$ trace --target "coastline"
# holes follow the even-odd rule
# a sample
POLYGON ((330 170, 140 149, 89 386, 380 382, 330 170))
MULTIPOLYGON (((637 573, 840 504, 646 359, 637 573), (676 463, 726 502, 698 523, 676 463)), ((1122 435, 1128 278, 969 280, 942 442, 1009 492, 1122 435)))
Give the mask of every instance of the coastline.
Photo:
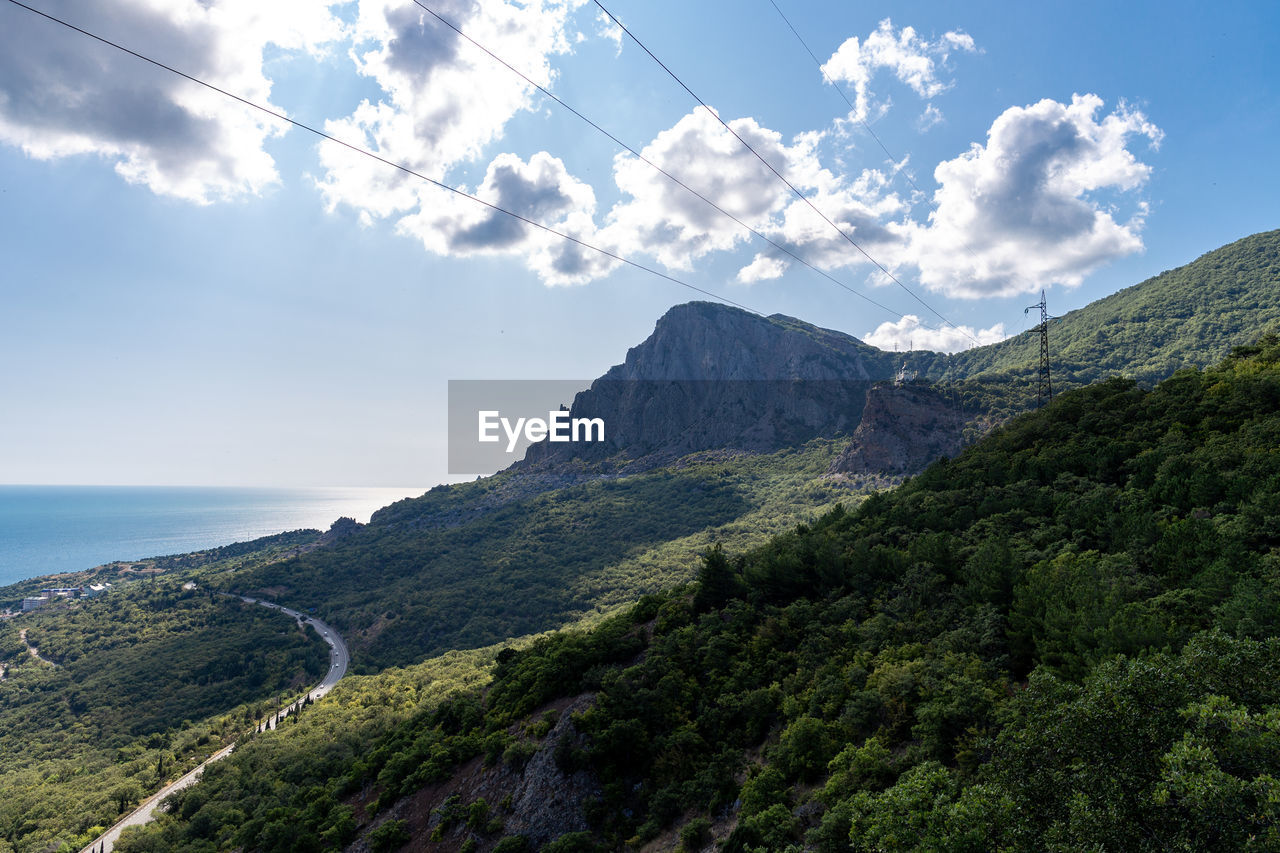
POLYGON ((28 486, 0 485, 0 589, 64 575, 96 574, 108 565, 141 563, 161 557, 208 550, 296 530, 326 530, 338 517, 352 517, 363 524, 373 512, 399 499, 421 495, 426 487, 322 487, 274 488, 107 486, 28 486))

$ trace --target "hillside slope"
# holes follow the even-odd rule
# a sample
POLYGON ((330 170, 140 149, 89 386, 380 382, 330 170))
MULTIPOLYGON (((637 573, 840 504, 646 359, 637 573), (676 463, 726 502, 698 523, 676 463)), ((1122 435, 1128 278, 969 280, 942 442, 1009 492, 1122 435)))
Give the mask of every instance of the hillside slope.
MULTIPOLYGON (((698 584, 649 599, 590 633, 564 632, 499 658, 495 680, 485 692, 464 694, 395 727, 357 757, 326 765, 333 778, 304 796, 268 782, 279 754, 250 746, 230 759, 228 772, 176 804, 176 819, 141 839, 161 848, 291 850, 252 832, 267 820, 291 822, 289 843, 333 850, 353 839, 380 849, 612 850, 638 846, 701 848, 716 838, 728 849, 1005 850, 1070 849, 1275 849, 1280 813, 1280 434, 1280 339, 1273 336, 1206 372, 1185 371, 1148 392, 1122 379, 1071 391, 905 484, 739 556, 712 549, 703 557, 698 584), (526 823, 514 806, 456 798, 487 766, 519 787, 536 771, 543 795, 593 790, 558 827, 503 839, 526 823), (588 703, 563 726, 558 712, 572 700, 588 703), (594 780, 566 787, 555 780, 583 773, 594 780)), ((296 774, 306 761, 294 753, 286 764, 296 774)))
MULTIPOLYGON (((1216 363, 1234 347, 1252 342, 1280 321, 1280 229, 1253 235, 1207 253, 1183 267, 1165 272, 1067 314, 1051 323, 1052 369, 1064 389, 1122 374, 1149 385, 1184 367, 1203 367, 1216 363)), ((1037 333, 1030 331, 1003 342, 951 355, 946 365, 926 365, 928 374, 944 378, 988 378, 994 376, 1032 376, 1039 358, 1037 333)))
POLYGON ((717 540, 745 547, 826 509, 842 495, 837 485, 822 479, 838 449, 834 442, 816 441, 797 449, 768 454, 710 454, 628 477, 592 480, 558 488, 525 488, 521 477, 513 473, 432 491, 418 499, 402 501, 376 513, 368 525, 325 548, 316 549, 291 560, 264 565, 215 581, 230 591, 263 595, 315 612, 346 635, 357 673, 410 664, 451 649, 474 648, 554 628, 623 604, 687 578, 688 558, 717 540))
MULTIPOLYGON (((897 357, 844 335, 780 316, 762 318, 731 307, 692 302, 671 308, 651 335, 574 401, 574 416, 605 415, 612 442, 590 458, 566 457, 563 445, 535 445, 523 463, 494 478, 440 489, 380 511, 368 527, 325 548, 227 580, 225 588, 262 594, 317 612, 347 633, 362 671, 414 662, 452 648, 473 648, 552 628, 689 578, 687 556, 715 541, 742 550, 764 535, 810 517, 838 496, 824 477, 833 455, 858 429, 871 383, 891 377, 904 359, 923 375, 969 377, 941 400, 962 410, 954 417, 880 418, 881 432, 909 422, 955 433, 949 436, 860 434, 865 447, 897 447, 891 457, 912 463, 891 472, 901 476, 938 453, 951 451, 990 423, 1027 408, 1036 394, 1030 378, 1037 355, 1025 337, 953 356, 919 352, 897 357)), ((1062 355, 1054 370, 1059 389, 1116 370, 1146 381, 1166 375, 1174 366, 1211 362, 1280 317, 1280 231, 1245 239, 1069 315, 1053 327, 1062 355)), ((866 475, 865 455, 850 469, 866 475)))

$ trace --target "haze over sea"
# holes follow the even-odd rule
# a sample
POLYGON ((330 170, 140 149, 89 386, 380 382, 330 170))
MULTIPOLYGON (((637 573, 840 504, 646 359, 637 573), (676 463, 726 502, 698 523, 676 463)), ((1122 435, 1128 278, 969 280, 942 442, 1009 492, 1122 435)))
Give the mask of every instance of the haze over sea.
POLYGON ((0 485, 0 585, 51 573, 85 569, 116 560, 130 560, 188 552, 302 528, 327 529, 334 520, 344 515, 366 523, 373 511, 399 499, 422 494, 426 488, 280 488, 53 486, 0 485))

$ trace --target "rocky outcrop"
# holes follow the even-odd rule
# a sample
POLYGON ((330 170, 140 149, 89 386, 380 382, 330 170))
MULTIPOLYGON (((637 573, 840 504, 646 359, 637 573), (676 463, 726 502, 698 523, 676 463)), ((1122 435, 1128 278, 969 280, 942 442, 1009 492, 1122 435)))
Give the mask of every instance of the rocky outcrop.
POLYGON ((346 538, 359 532, 364 526, 352 518, 343 516, 335 520, 330 527, 320 538, 320 544, 328 545, 346 538))
POLYGON ((582 812, 582 806, 589 798, 601 796, 602 789, 594 774, 582 769, 566 774, 558 765, 555 756, 559 744, 580 748, 583 744, 573 722, 573 715, 588 710, 594 702, 594 694, 579 697, 559 714, 558 720, 547 736, 543 747, 530 758, 513 792, 510 817, 505 822, 505 832, 527 838, 537 848, 567 833, 586 831, 589 826, 582 812))
POLYGON ((577 395, 569 411, 572 418, 600 418, 605 422, 605 442, 593 444, 538 444, 531 447, 516 470, 589 468, 594 473, 628 473, 663 465, 690 453, 714 450, 770 452, 817 438, 851 434, 860 421, 869 383, 892 376, 895 357, 850 337, 779 315, 767 318, 711 303, 690 303, 669 309, 648 339, 628 352, 625 360, 577 395))
POLYGON ((448 780, 427 786, 397 801, 388 809, 382 811, 362 829, 361 835, 346 848, 347 853, 375 853, 369 836, 387 821, 401 821, 411 841, 399 849, 421 851, 457 851, 465 849, 489 850, 504 837, 521 836, 535 850, 564 834, 589 830, 581 805, 602 793, 600 782, 589 769, 562 768, 556 752, 582 748, 583 741, 573 722, 574 715, 588 710, 594 702, 594 693, 559 700, 532 717, 555 715, 556 722, 538 743, 517 727, 512 730, 533 753, 521 765, 505 758, 493 764, 477 758, 458 768, 448 780), (478 826, 458 818, 481 799, 487 806, 487 817, 478 826))
POLYGON ((877 474, 895 476, 916 474, 938 458, 955 455, 964 445, 964 429, 968 419, 954 399, 930 385, 908 383, 899 385, 884 384, 873 387, 869 392, 861 421, 854 432, 849 446, 832 464, 829 473, 856 477, 877 474))
POLYGON ((843 333, 823 329, 783 315, 763 317, 735 308, 707 302, 693 302, 672 307, 657 323, 651 337, 629 350, 623 364, 611 368, 600 380, 604 381, 668 380, 745 381, 806 379, 811 380, 874 380, 888 377, 894 369, 893 356, 843 333))

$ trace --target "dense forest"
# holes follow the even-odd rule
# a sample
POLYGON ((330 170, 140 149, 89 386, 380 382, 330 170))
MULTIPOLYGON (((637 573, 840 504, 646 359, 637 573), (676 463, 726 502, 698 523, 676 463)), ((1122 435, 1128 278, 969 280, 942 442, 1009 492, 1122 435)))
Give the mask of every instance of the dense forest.
POLYGON ((1280 340, 1271 335, 1208 371, 1183 370, 1151 391, 1119 378, 1064 394, 1043 410, 1018 418, 966 452, 849 511, 839 508, 743 554, 707 549, 695 583, 650 597, 590 631, 561 632, 499 655, 491 683, 418 708, 362 746, 348 744, 317 754, 248 745, 204 785, 177 800, 173 817, 133 836, 120 849, 334 850, 363 831, 374 850, 442 843, 450 849, 615 849, 665 837, 692 850, 717 839, 727 849, 981 850, 1080 849, 1277 849, 1280 838, 1280 487, 1280 340), (506 835, 503 803, 443 799, 428 819, 396 805, 427 786, 446 786, 460 766, 524 767, 539 752, 551 752, 561 773, 592 775, 599 791, 579 804, 584 828, 557 839, 506 835), (556 699, 591 696, 558 738, 549 737, 556 699), (272 822, 296 828, 287 837, 265 831, 272 822))

